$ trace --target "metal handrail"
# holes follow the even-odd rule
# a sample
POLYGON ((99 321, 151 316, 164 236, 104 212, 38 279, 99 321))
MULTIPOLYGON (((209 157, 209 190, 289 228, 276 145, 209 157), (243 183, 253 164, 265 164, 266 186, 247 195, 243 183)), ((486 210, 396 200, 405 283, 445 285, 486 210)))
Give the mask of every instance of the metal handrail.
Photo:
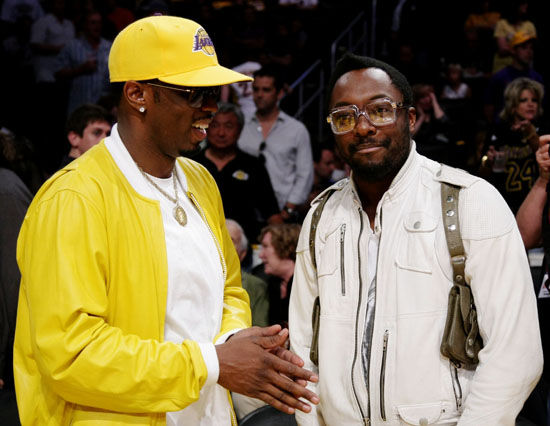
POLYGON ((319 100, 319 114, 317 120, 317 126, 318 134, 322 136, 323 130, 323 120, 322 122, 323 108, 322 95, 324 91, 324 71, 322 67, 322 62, 319 58, 290 86, 291 90, 293 91, 298 87, 298 109, 294 115, 295 118, 301 118, 306 110, 314 101, 319 100), (319 83, 316 90, 308 98, 304 103, 304 84, 302 84, 306 78, 310 76, 318 67, 319 69, 319 83))
POLYGON ((337 50, 339 42, 346 36, 348 37, 347 44, 348 50, 354 52, 359 45, 363 42, 363 47, 362 54, 366 55, 367 24, 364 18, 364 11, 361 11, 352 21, 344 31, 335 39, 331 45, 331 70, 333 70, 335 66, 336 60, 337 50), (353 41, 353 30, 355 26, 360 20, 363 20, 363 31, 361 36, 354 45, 353 41))
MULTIPOLYGON (((319 139, 323 139, 324 119, 324 102, 325 81, 325 68, 321 59, 318 59, 293 82, 290 86, 292 92, 297 92, 298 98, 298 107, 293 116, 298 119, 302 118, 307 109, 316 101, 318 106, 316 123, 319 139), (304 96, 305 84, 318 77, 318 84, 314 90, 304 102, 304 96)), ((367 47, 367 22, 364 16, 364 11, 361 11, 333 42, 331 46, 330 72, 334 69, 338 47, 341 40, 347 36, 347 51, 356 52, 360 49, 361 54, 366 55, 367 47), (354 30, 359 22, 362 24, 362 30, 358 39, 354 40, 354 30)))

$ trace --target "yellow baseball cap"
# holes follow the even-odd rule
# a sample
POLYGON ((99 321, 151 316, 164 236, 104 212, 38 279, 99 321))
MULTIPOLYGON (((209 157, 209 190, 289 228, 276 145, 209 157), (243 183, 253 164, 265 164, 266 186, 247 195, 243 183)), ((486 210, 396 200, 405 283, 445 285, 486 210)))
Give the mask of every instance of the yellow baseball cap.
POLYGON ((204 29, 194 21, 178 17, 168 16, 150 16, 134 22, 121 31, 114 40, 109 55, 109 70, 111 82, 123 82, 131 80, 144 80, 157 79, 163 82, 175 85, 196 87, 217 86, 243 81, 252 81, 250 77, 219 65, 212 41, 204 29))
POLYGON ((536 39, 536 35, 523 31, 519 31, 515 32, 513 36, 509 41, 509 45, 513 48, 530 40, 536 39))

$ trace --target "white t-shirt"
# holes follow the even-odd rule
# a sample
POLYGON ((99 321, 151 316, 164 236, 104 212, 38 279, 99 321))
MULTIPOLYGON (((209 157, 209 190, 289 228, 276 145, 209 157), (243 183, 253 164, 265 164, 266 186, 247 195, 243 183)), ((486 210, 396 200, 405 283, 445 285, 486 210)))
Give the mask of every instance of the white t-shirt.
MULTIPOLYGON (((134 189, 143 196, 159 201, 163 221, 167 252, 168 274, 168 288, 165 323, 165 341, 180 343, 188 338, 198 342, 208 370, 208 377, 200 392, 199 400, 180 411, 167 413, 167 425, 189 425, 214 426, 231 424, 231 411, 226 389, 217 384, 219 372, 219 363, 213 341, 220 330, 223 308, 224 280, 223 271, 217 247, 208 226, 195 206, 187 195, 187 181, 181 168, 177 166, 178 186, 178 200, 186 213, 188 222, 184 227, 176 222, 173 213, 175 204, 159 192, 140 172, 121 140, 115 125, 105 143, 118 166, 134 189)), ((155 183, 171 196, 175 196, 172 178, 162 179, 151 177, 155 183)))
MULTIPOLYGON (((65 19, 61 22, 52 14, 50 13, 36 20, 32 25, 30 43, 36 44, 64 45, 70 40, 74 38, 75 33, 73 24, 70 20, 65 19)), ((36 82, 54 82, 55 78, 54 74, 56 70, 56 58, 57 54, 52 52, 52 54, 34 54, 33 61, 36 82)))

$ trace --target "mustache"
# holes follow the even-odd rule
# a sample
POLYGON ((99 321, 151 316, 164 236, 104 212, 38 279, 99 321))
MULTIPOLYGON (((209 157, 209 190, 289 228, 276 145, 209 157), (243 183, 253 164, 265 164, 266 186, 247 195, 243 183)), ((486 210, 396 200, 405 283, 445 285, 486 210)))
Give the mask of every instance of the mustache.
POLYGON ((391 145, 391 138, 385 138, 381 140, 376 139, 372 137, 364 137, 359 139, 355 143, 350 145, 348 149, 350 154, 352 154, 362 149, 368 148, 370 147, 379 146, 387 148, 391 145))
POLYGON ((194 122, 195 122, 207 119, 208 120, 212 120, 214 118, 215 114, 216 113, 210 112, 205 115, 195 119, 194 122))

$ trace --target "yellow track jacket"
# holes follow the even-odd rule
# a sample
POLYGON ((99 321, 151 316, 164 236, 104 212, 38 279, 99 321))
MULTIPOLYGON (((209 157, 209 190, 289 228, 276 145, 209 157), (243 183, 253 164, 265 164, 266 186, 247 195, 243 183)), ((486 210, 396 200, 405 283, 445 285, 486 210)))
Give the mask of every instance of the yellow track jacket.
MULTIPOLYGON (((167 288, 167 259, 163 224, 159 204, 138 194, 125 178, 102 142, 48 180, 36 195, 28 211, 18 240, 17 259, 22 275, 14 351, 14 371, 18 404, 22 425, 165 425, 165 412, 181 410, 198 399, 200 389, 207 377, 207 369, 197 342, 187 340, 180 344, 163 341, 167 288)), ((250 312, 247 293, 241 287, 239 261, 226 228, 220 196, 214 181, 204 168, 191 160, 178 159, 187 177, 190 198, 198 202, 219 245, 221 262, 226 276, 222 324, 218 336, 231 330, 250 327, 250 312)))

